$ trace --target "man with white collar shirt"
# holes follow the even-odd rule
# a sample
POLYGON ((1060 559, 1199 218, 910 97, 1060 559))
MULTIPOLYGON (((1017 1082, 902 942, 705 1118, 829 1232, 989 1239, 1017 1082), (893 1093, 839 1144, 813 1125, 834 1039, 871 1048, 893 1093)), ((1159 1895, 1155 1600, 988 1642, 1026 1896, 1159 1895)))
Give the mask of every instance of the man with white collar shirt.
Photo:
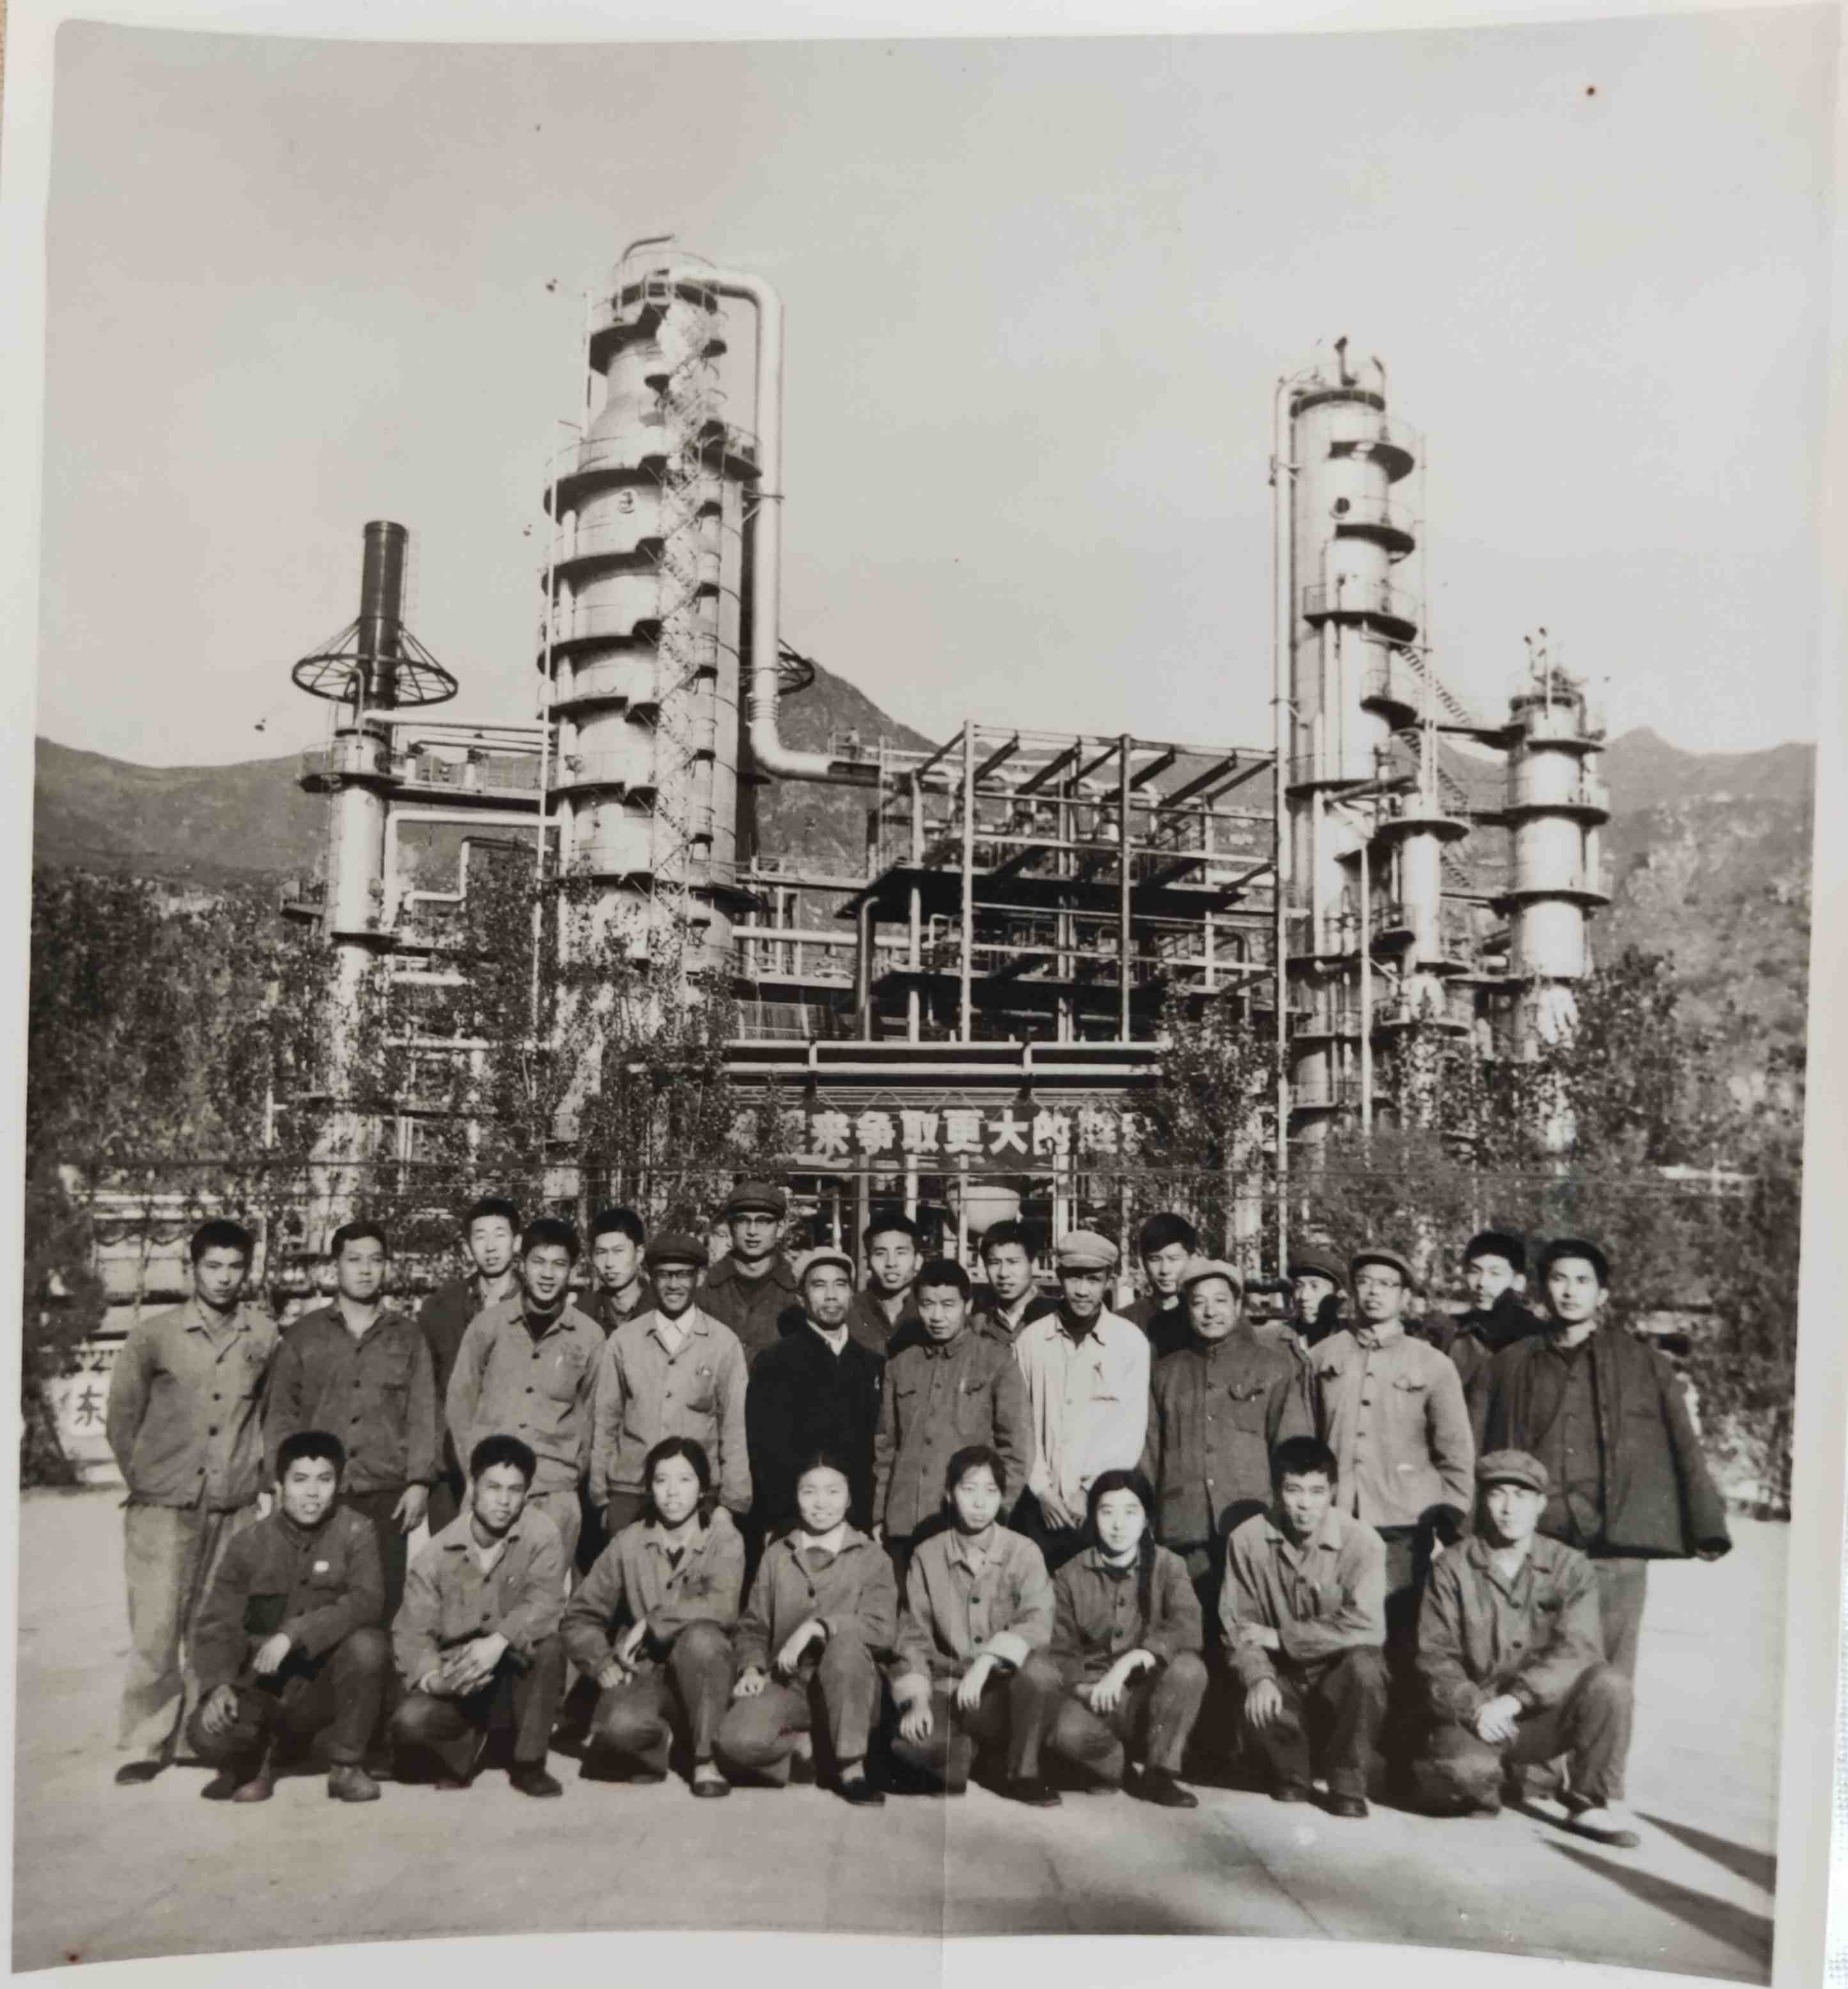
POLYGON ((1055 1571, 1085 1545, 1085 1517, 1090 1484, 1102 1470, 1137 1468, 1147 1434, 1151 1363, 1149 1341, 1141 1330, 1106 1308, 1104 1296, 1117 1257, 1114 1245, 1097 1232, 1080 1230, 1061 1237, 1056 1253, 1062 1296, 1056 1312, 1022 1329, 1015 1350, 1026 1383, 1036 1456, 1012 1524, 1040 1547, 1049 1571, 1055 1571))

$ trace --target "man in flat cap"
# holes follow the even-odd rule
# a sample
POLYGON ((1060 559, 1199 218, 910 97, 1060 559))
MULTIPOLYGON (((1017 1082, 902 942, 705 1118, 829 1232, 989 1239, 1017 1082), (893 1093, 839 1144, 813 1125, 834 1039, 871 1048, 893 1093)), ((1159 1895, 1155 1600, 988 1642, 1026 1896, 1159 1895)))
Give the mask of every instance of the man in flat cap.
POLYGON ((1402 1252, 1369 1245, 1354 1253, 1350 1266, 1357 1316, 1354 1324, 1319 1344, 1311 1357, 1319 1431, 1337 1457, 1338 1508, 1378 1530, 1387 1551, 1387 1654, 1402 1679, 1408 1672, 1416 1624, 1418 1562, 1421 1530, 1453 1534, 1463 1526, 1473 1497, 1474 1445, 1460 1379, 1453 1363, 1426 1341, 1408 1334, 1405 1316, 1419 1288, 1416 1272, 1402 1252))
POLYGON ((1518 1767, 1569 1757, 1565 1808, 1573 1829, 1603 1844, 1633 1848, 1639 1838, 1612 1807, 1622 1796, 1632 1716, 1631 1682, 1604 1659, 1597 1579, 1583 1554, 1536 1533, 1551 1486, 1545 1464, 1525 1452, 1503 1449, 1485 1454, 1476 1469, 1480 1499, 1477 1531, 1436 1563, 1421 1607, 1417 1664, 1431 1724, 1415 1767, 1415 1781, 1424 1801, 1439 1811, 1491 1814, 1501 1807, 1504 1777, 1518 1767))
POLYGON ((1015 1511, 1014 1527, 1035 1540, 1053 1571, 1083 1548, 1088 1491, 1094 1479, 1105 1469, 1134 1469, 1139 1462, 1147 1432, 1151 1362, 1149 1341, 1141 1330, 1106 1307, 1104 1297, 1118 1255, 1113 1243, 1095 1232, 1079 1230, 1060 1238, 1054 1255, 1061 1296, 1056 1312, 1022 1327, 1014 1346, 1026 1383, 1036 1453, 1026 1493, 1015 1511))
POLYGON ((873 1524, 874 1449, 885 1359, 851 1337, 846 1321, 855 1288, 853 1259, 844 1249, 829 1246, 809 1251, 795 1270, 802 1323, 756 1355, 751 1364, 745 1401, 745 1422, 754 1496, 749 1537, 757 1547, 797 1521, 797 1482, 805 1462, 823 1450, 838 1457, 846 1469, 849 1493, 849 1521, 869 1534, 873 1524))
POLYGON ((1473 1401, 1473 1391, 1497 1354, 1509 1346, 1542 1330, 1541 1323, 1523 1302, 1521 1293, 1528 1267, 1524 1239, 1505 1230, 1488 1229, 1473 1236, 1465 1249, 1463 1262, 1463 1279, 1471 1300, 1470 1307, 1433 1333, 1433 1343, 1449 1354, 1464 1384, 1466 1399, 1473 1401))
POLYGON ((781 1187, 753 1179, 738 1184, 724 1210, 731 1247, 710 1269, 697 1293, 700 1310, 732 1330, 750 1362, 797 1323, 802 1316, 795 1275, 781 1249, 788 1208, 787 1196, 781 1187))
POLYGON ((1348 1275, 1346 1267, 1333 1253, 1316 1246, 1292 1247, 1289 1255, 1287 1276, 1290 1308, 1286 1317, 1260 1330, 1260 1338, 1273 1340, 1291 1352, 1307 1368, 1314 1348, 1342 1327, 1341 1309, 1348 1275))
POLYGON ((1674 1370, 1664 1356, 1629 1333, 1604 1324, 1611 1279, 1608 1260, 1595 1242, 1567 1238, 1548 1243, 1538 1266, 1547 1313, 1546 1330, 1498 1354, 1479 1384, 1486 1449, 1521 1449, 1546 1465, 1550 1483, 1538 1532, 1588 1554, 1598 1581, 1606 1659, 1633 1684, 1650 1560, 1666 1557, 1717 1559, 1731 1548, 1723 1499, 1713 1482, 1674 1370))
POLYGON ((1232 1528, 1269 1503, 1271 1450, 1286 1437, 1314 1433, 1306 1377, 1298 1361, 1275 1342, 1261 1340, 1244 1318, 1244 1276, 1231 1263, 1195 1257, 1182 1272, 1178 1286, 1188 1330, 1188 1344, 1155 1360, 1141 1468, 1158 1496, 1158 1537, 1185 1560, 1208 1618, 1216 1616, 1219 1584, 1225 1564, 1225 1542, 1232 1528))
POLYGON ((688 1437, 700 1443, 711 1465, 721 1502, 741 1522, 752 1505, 744 1411, 748 1368, 743 1349, 733 1331, 693 1302, 696 1281, 708 1257, 703 1240, 685 1232, 658 1235, 646 1250, 646 1266, 654 1290, 654 1306, 619 1323, 605 1347, 595 1384, 589 1490, 609 1540, 643 1515, 646 1500, 643 1464, 655 1445, 670 1436, 688 1437))

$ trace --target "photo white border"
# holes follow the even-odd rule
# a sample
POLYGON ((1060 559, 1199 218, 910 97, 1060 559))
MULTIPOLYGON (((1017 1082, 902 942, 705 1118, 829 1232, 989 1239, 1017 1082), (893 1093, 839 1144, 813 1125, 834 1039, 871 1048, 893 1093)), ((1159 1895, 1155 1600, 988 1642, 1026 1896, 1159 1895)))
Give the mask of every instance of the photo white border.
MULTIPOLYGON (((29 926, 43 391, 46 204, 49 174, 54 35, 64 19, 138 26, 405 42, 867 39, 1155 32, 1343 32, 1542 24, 1748 9, 1619 0, 1601 7, 1469 4, 1467 0, 858 0, 829 5, 765 0, 125 0, 86 8, 52 0, 0 0, 5 40, 0 122, 0 408, 7 411, 0 476, 0 625, 10 638, 0 673, 0 921, 23 937, 29 926)), ((1843 256, 1848 191, 1840 130, 1848 36, 1836 89, 1836 232, 1826 481, 1813 533, 1819 601, 1816 726, 1818 753, 1805 1234, 1801 1341, 1780 1787, 1775 1985, 1808 1989, 1823 1980, 1843 1568, 1844 1456, 1848 1401, 1833 1310, 1840 1303, 1833 1214, 1848 1203, 1848 1060, 1833 1015, 1848 981, 1848 707, 1842 684, 1844 574, 1848 534, 1848 258, 1843 256)), ((376 1967, 400 1982, 577 1984, 613 1974, 761 1983, 853 1984, 877 1967, 883 1989, 954 1981, 957 1989, 1019 1988, 1024 1953, 1018 1940, 874 1940, 865 1936, 612 1933, 266 1951, 263 1977, 270 1984, 349 1983, 376 1967)), ((1032 1968, 1067 1989, 1126 1983, 1222 1984, 1228 1967, 1293 1984, 1416 1981, 1425 1989, 1585 1984, 1659 1989, 1688 1978, 1653 1971, 1368 1943, 1168 1937, 1056 1940, 1033 1936, 1032 1968)), ((20 1155, 27 949, 0 994, 0 1042, 8 1045, 0 1113, 0 1264, 17 1264, 22 1248, 20 1155)), ((84 1966, 86 1984, 248 1984, 249 1957, 211 1956, 84 1966)), ((8 1481, 1 1510, 0 1665, 11 1685, 16 1618, 18 1489, 8 1481)), ((12 1762, 15 1711, 10 1689, 0 1700, 0 1758, 12 1762)), ((17 1279, 4 1281, 12 1360, 18 1360, 17 1279)), ((0 1806, 0 1834, 11 1871, 11 1803, 0 1806)), ((36 1975, 46 1984, 80 1979, 76 1970, 36 1975)))

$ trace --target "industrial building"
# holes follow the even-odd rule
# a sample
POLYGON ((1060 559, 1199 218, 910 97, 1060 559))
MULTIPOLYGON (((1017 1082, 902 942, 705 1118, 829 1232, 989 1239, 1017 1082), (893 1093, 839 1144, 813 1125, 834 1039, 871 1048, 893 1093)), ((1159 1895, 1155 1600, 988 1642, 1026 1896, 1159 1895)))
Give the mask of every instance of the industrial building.
MULTIPOLYGON (((1316 365, 1278 381, 1272 462, 1276 591, 1269 684, 1253 638, 1245 740, 1173 741, 1027 731, 974 717, 934 751, 853 737, 803 752, 782 737, 779 710, 812 676, 781 628, 785 313, 771 286, 651 239, 626 249, 585 327, 586 418, 547 479, 537 724, 447 728, 412 714, 453 693, 455 681, 402 626, 401 527, 368 526, 359 619, 297 669, 297 682, 334 704, 331 736, 303 778, 330 798, 327 854, 319 885, 284 908, 319 920, 341 962, 335 998, 347 1002, 373 962, 404 996, 456 979, 436 913, 466 889, 472 845, 534 836, 589 918, 577 927, 639 953, 671 927, 688 967, 730 982, 738 1000, 732 1074, 800 1113, 799 1191, 845 1230, 870 1197, 899 1197, 962 1232, 1019 1204, 1056 1228, 1076 1211, 1110 1220, 1114 1167, 1157 1068, 1164 1001, 1222 1001, 1276 1045, 1275 1110, 1302 1156, 1344 1118, 1372 1123, 1375 1053, 1416 1023, 1514 1055, 1570 1019, 1572 984, 1589 970, 1588 920, 1607 897, 1599 841, 1609 801, 1595 769, 1604 733, 1585 691, 1536 641, 1505 715, 1471 713, 1441 683, 1426 632, 1421 439, 1389 406, 1385 367, 1337 342, 1316 365), (866 802, 864 863, 843 869, 758 844, 754 795, 778 779, 854 788, 866 802), (729 419, 721 360, 749 339, 750 425, 729 419), (455 874, 433 889, 414 859, 446 829, 455 874)), ((371 1146, 364 1127, 345 1125, 329 1167, 371 1146)), ((431 1037, 430 1055, 478 1054, 481 1045, 431 1037)), ((414 1110, 384 1150, 415 1152, 414 1110)))

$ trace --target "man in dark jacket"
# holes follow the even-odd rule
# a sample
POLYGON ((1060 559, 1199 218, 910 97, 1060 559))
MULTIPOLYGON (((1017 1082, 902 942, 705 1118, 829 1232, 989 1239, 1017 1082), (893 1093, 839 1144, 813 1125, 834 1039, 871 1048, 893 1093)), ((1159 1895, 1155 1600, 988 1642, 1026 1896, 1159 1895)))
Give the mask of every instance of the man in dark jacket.
POLYGON ((738 1337, 749 1360, 775 1343, 785 1330, 792 1329, 802 1316, 795 1276, 781 1248, 788 1202, 782 1188, 760 1181, 747 1181, 738 1184, 724 1210, 732 1246, 712 1269, 695 1295, 699 1309, 729 1327, 738 1337))
POLYGON ((1024 1223, 1009 1218, 992 1225, 982 1237, 980 1253, 988 1282, 974 1293, 977 1328, 1012 1348, 1024 1327, 1058 1310, 1057 1298, 1036 1290, 1032 1238, 1024 1223))
POLYGON ((1485 1450, 1521 1449, 1546 1465, 1551 1487, 1539 1532, 1588 1554, 1599 1580, 1606 1659, 1633 1683, 1649 1560, 1664 1557, 1717 1559, 1731 1548, 1723 1501, 1710 1474, 1673 1369, 1663 1356, 1629 1335, 1602 1325, 1610 1286, 1607 1259, 1594 1242, 1560 1238, 1545 1247, 1539 1267, 1550 1323, 1545 1333, 1517 1342, 1496 1357, 1483 1383, 1480 1418, 1485 1450))
POLYGON ((592 1277, 579 1308, 602 1328, 607 1338, 626 1320, 653 1310, 658 1299, 644 1264, 646 1228, 636 1211, 624 1206, 601 1209, 593 1218, 588 1232, 592 1277))
POLYGON ((849 1480, 849 1523, 869 1533, 873 1523, 874 1448, 885 1360, 851 1338, 846 1322, 853 1292, 853 1266, 846 1252, 829 1247, 809 1252, 799 1265, 796 1275, 804 1316, 799 1327, 758 1354, 751 1366, 745 1401, 746 1432, 754 1495, 751 1531, 758 1545, 797 1520, 796 1485, 804 1462, 823 1449, 839 1455, 849 1480))
POLYGON ((1433 1344, 1449 1354, 1459 1373, 1473 1408, 1480 1408, 1479 1384, 1495 1357, 1509 1346, 1544 1330, 1542 1323, 1522 1301, 1521 1291, 1528 1266, 1524 1240, 1510 1232, 1487 1229, 1472 1238, 1463 1254, 1463 1277, 1472 1301, 1470 1308, 1446 1322, 1436 1321, 1430 1335, 1433 1344))
POLYGON ((861 1237, 869 1275, 866 1286, 856 1292, 846 1320, 850 1336, 858 1342, 890 1360, 904 1347, 922 1344, 925 1337, 914 1287, 923 1259, 922 1233, 917 1224, 897 1208, 877 1211, 861 1237))
POLYGON ((1189 1331, 1180 1282, 1199 1250, 1199 1235, 1193 1225, 1177 1211, 1164 1211, 1151 1216, 1142 1224, 1138 1238, 1138 1253, 1150 1289, 1123 1310, 1121 1315, 1140 1327, 1150 1340, 1151 1364, 1189 1344, 1189 1331))
POLYGON ((337 1437, 310 1429, 290 1435, 278 1451, 280 1509, 238 1535, 226 1549, 201 1613, 193 1651, 202 1698, 188 1730, 195 1754, 219 1771, 202 1792, 209 1799, 249 1803, 267 1801, 273 1793, 278 1743, 286 1738, 303 1746, 320 1736, 331 1761, 328 1794, 345 1802, 376 1801, 380 1791, 361 1763, 378 1718, 390 1650, 382 1628, 382 1581, 376 1534, 369 1520, 337 1502, 346 1455, 337 1437))

